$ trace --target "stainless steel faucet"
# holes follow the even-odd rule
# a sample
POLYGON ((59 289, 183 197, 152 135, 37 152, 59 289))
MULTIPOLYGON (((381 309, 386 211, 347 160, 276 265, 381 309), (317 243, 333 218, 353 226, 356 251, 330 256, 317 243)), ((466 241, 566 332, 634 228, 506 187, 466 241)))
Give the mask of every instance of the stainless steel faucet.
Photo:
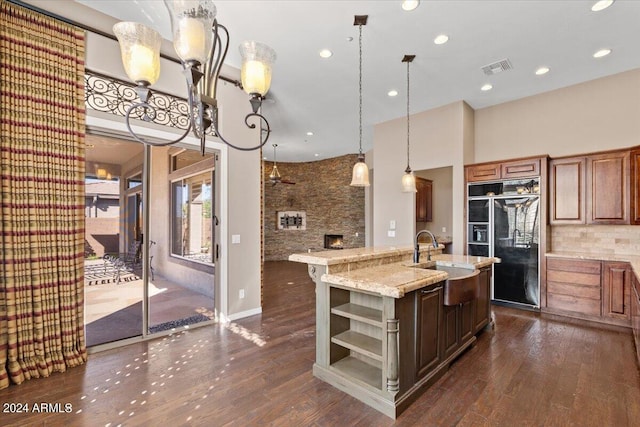
MULTIPOLYGON (((432 240, 433 247, 437 249, 438 247, 438 243, 435 236, 431 231, 425 229, 418 232, 415 237, 414 243, 414 247, 413 262, 415 263, 419 263, 420 255, 419 244, 418 242, 419 236, 425 233, 429 234, 432 240)), ((431 253, 429 250, 428 255, 428 260, 431 260, 431 253)))

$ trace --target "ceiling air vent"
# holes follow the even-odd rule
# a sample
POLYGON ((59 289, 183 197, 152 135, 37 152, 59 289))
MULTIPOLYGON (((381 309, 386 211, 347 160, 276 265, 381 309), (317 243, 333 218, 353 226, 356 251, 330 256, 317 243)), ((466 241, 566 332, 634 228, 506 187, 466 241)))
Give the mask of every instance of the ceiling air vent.
POLYGON ((494 75, 503 71, 509 70, 514 68, 508 59, 504 59, 499 61, 486 65, 482 67, 483 72, 487 75, 494 75))

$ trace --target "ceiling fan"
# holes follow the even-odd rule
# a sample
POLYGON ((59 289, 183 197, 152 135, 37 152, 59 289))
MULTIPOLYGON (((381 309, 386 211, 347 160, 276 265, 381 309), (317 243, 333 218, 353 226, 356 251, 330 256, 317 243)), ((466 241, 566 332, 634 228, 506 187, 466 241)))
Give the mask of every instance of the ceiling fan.
POLYGON ((272 170, 269 176, 270 181, 274 187, 277 183, 290 184, 295 184, 295 182, 290 181, 282 179, 277 167, 276 156, 276 152, 277 144, 272 144, 272 145, 274 149, 274 162, 272 170))

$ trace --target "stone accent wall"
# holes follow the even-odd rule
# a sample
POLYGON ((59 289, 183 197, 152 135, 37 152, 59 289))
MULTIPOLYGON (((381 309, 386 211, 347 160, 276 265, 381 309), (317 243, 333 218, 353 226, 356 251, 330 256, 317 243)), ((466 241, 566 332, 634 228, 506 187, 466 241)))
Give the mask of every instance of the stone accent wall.
POLYGON ((623 255, 636 255, 640 253, 640 226, 604 225, 591 225, 587 226, 582 225, 578 226, 553 226, 551 232, 551 251, 585 252, 584 253, 623 255))
POLYGON ((294 163, 286 163, 278 162, 278 168, 283 180, 295 182, 295 185, 281 183, 274 186, 269 182, 269 174, 272 169, 272 162, 264 162, 264 257, 265 261, 285 260, 293 253, 324 250, 324 234, 336 234, 344 236, 343 244, 344 248, 365 247, 365 189, 349 186, 353 166, 357 160, 357 155, 353 154, 314 162, 294 163), (277 211, 306 211, 306 230, 278 230, 276 221, 277 211))

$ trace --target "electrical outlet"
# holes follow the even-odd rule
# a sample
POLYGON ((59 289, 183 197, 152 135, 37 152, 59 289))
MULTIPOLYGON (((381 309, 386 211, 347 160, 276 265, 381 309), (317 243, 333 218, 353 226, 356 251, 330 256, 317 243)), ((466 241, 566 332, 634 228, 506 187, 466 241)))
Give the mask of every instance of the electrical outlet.
POLYGON ((442 233, 446 233, 447 232, 447 228, 446 227, 442 227, 442 233))
POLYGON ((240 289, 239 292, 239 297, 240 299, 244 299, 245 297, 245 291, 244 289, 240 289))
POLYGON ((355 237, 359 237, 359 233, 357 231, 355 234, 355 237))
POLYGON ((232 244, 239 244, 240 242, 240 235, 238 234, 234 234, 236 235, 232 235, 232 244))
POLYGON ((388 237, 395 237, 395 230, 388 230, 388 237))

